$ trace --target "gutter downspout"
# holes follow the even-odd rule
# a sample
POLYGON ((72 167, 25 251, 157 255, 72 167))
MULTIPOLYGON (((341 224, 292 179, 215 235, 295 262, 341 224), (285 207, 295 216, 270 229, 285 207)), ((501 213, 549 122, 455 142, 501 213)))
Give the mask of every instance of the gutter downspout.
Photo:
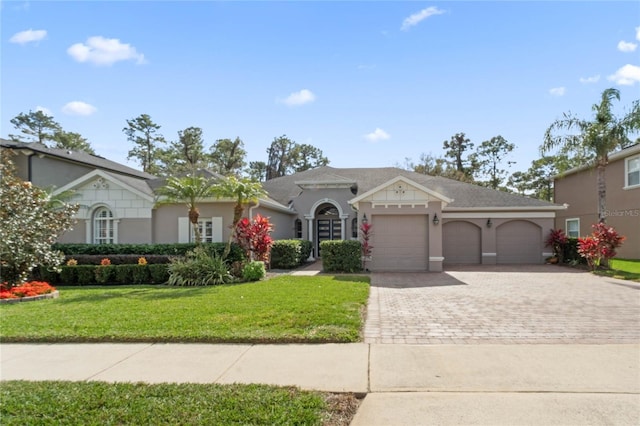
POLYGON ((249 219, 252 220, 253 220, 253 209, 259 207, 260 205, 260 200, 258 200, 255 205, 251 206, 249 209, 249 219))

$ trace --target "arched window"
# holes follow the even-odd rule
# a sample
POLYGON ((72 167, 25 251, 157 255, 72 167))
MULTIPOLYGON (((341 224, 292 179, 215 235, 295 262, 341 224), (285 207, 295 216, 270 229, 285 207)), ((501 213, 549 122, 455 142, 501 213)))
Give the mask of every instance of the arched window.
POLYGON ((323 206, 320 210, 318 210, 317 216, 321 217, 324 216, 338 216, 339 214, 338 210, 335 206, 331 205, 325 205, 327 206, 323 206))
POLYGON ((357 217, 356 217, 351 220, 352 233, 352 238, 357 239, 358 237, 358 224, 357 217))
POLYGON ((112 212, 107 207, 100 207, 94 212, 93 221, 93 226, 94 236, 93 240, 94 244, 111 244, 115 242, 114 235, 114 221, 112 212))
POLYGON ((300 239, 302 239, 302 222, 300 219, 296 219, 295 222, 295 238, 300 239))

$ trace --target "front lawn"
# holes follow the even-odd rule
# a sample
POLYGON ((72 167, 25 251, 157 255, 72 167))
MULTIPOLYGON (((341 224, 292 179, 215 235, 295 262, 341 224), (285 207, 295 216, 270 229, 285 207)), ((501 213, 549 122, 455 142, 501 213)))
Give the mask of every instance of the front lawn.
POLYGON ((260 282, 207 287, 130 286, 114 287, 58 287, 61 296, 57 299, 0 305, 0 339, 4 342, 206 342, 217 343, 352 342, 359 341, 369 288, 367 276, 296 276, 284 275, 260 282))
POLYGON ((352 395, 340 395, 338 404, 335 395, 304 391, 300 389, 259 385, 177 384, 108 383, 100 382, 40 382, 11 381, 0 384, 0 417, 3 425, 49 424, 106 425, 159 425, 163 424, 206 425, 248 424, 255 425, 346 425, 355 413, 358 403, 352 395))
POLYGON ((609 260, 609 270, 601 270, 597 271, 598 274, 628 280, 640 282, 640 260, 626 259, 614 259, 609 260))

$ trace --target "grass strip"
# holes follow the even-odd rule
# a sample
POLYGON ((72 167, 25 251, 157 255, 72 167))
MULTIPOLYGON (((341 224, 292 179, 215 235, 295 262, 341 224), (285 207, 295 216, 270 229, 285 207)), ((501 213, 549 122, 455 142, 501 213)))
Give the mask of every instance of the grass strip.
POLYGON ((638 282, 640 282, 640 260, 624 259, 609 259, 609 270, 598 270, 595 272, 599 275, 638 282))
POLYGON ((117 287, 59 287, 60 298, 27 303, 0 305, 0 337, 3 342, 197 342, 220 343, 314 343, 359 341, 368 294, 368 278, 360 276, 295 276, 286 275, 259 282, 209 287, 127 286, 117 287))
POLYGON ((0 383, 0 416, 3 425, 49 424, 64 425, 154 425, 162 424, 185 425, 327 425, 348 424, 357 408, 357 403, 352 395, 344 395, 341 400, 349 399, 349 411, 334 410, 340 404, 328 403, 330 394, 306 391, 291 387, 279 387, 263 385, 173 384, 160 384, 46 381, 42 382, 20 381, 8 381, 0 383))

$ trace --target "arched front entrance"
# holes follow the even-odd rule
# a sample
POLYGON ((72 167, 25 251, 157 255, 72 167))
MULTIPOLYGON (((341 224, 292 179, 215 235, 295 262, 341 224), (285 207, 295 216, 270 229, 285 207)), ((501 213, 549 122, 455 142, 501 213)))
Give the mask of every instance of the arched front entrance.
POLYGON ((315 257, 320 257, 320 242, 328 240, 338 240, 345 239, 346 225, 346 221, 349 217, 349 213, 344 213, 342 208, 339 203, 331 199, 325 198, 316 202, 312 207, 309 214, 304 216, 308 220, 309 240, 313 242, 314 252, 315 257))

